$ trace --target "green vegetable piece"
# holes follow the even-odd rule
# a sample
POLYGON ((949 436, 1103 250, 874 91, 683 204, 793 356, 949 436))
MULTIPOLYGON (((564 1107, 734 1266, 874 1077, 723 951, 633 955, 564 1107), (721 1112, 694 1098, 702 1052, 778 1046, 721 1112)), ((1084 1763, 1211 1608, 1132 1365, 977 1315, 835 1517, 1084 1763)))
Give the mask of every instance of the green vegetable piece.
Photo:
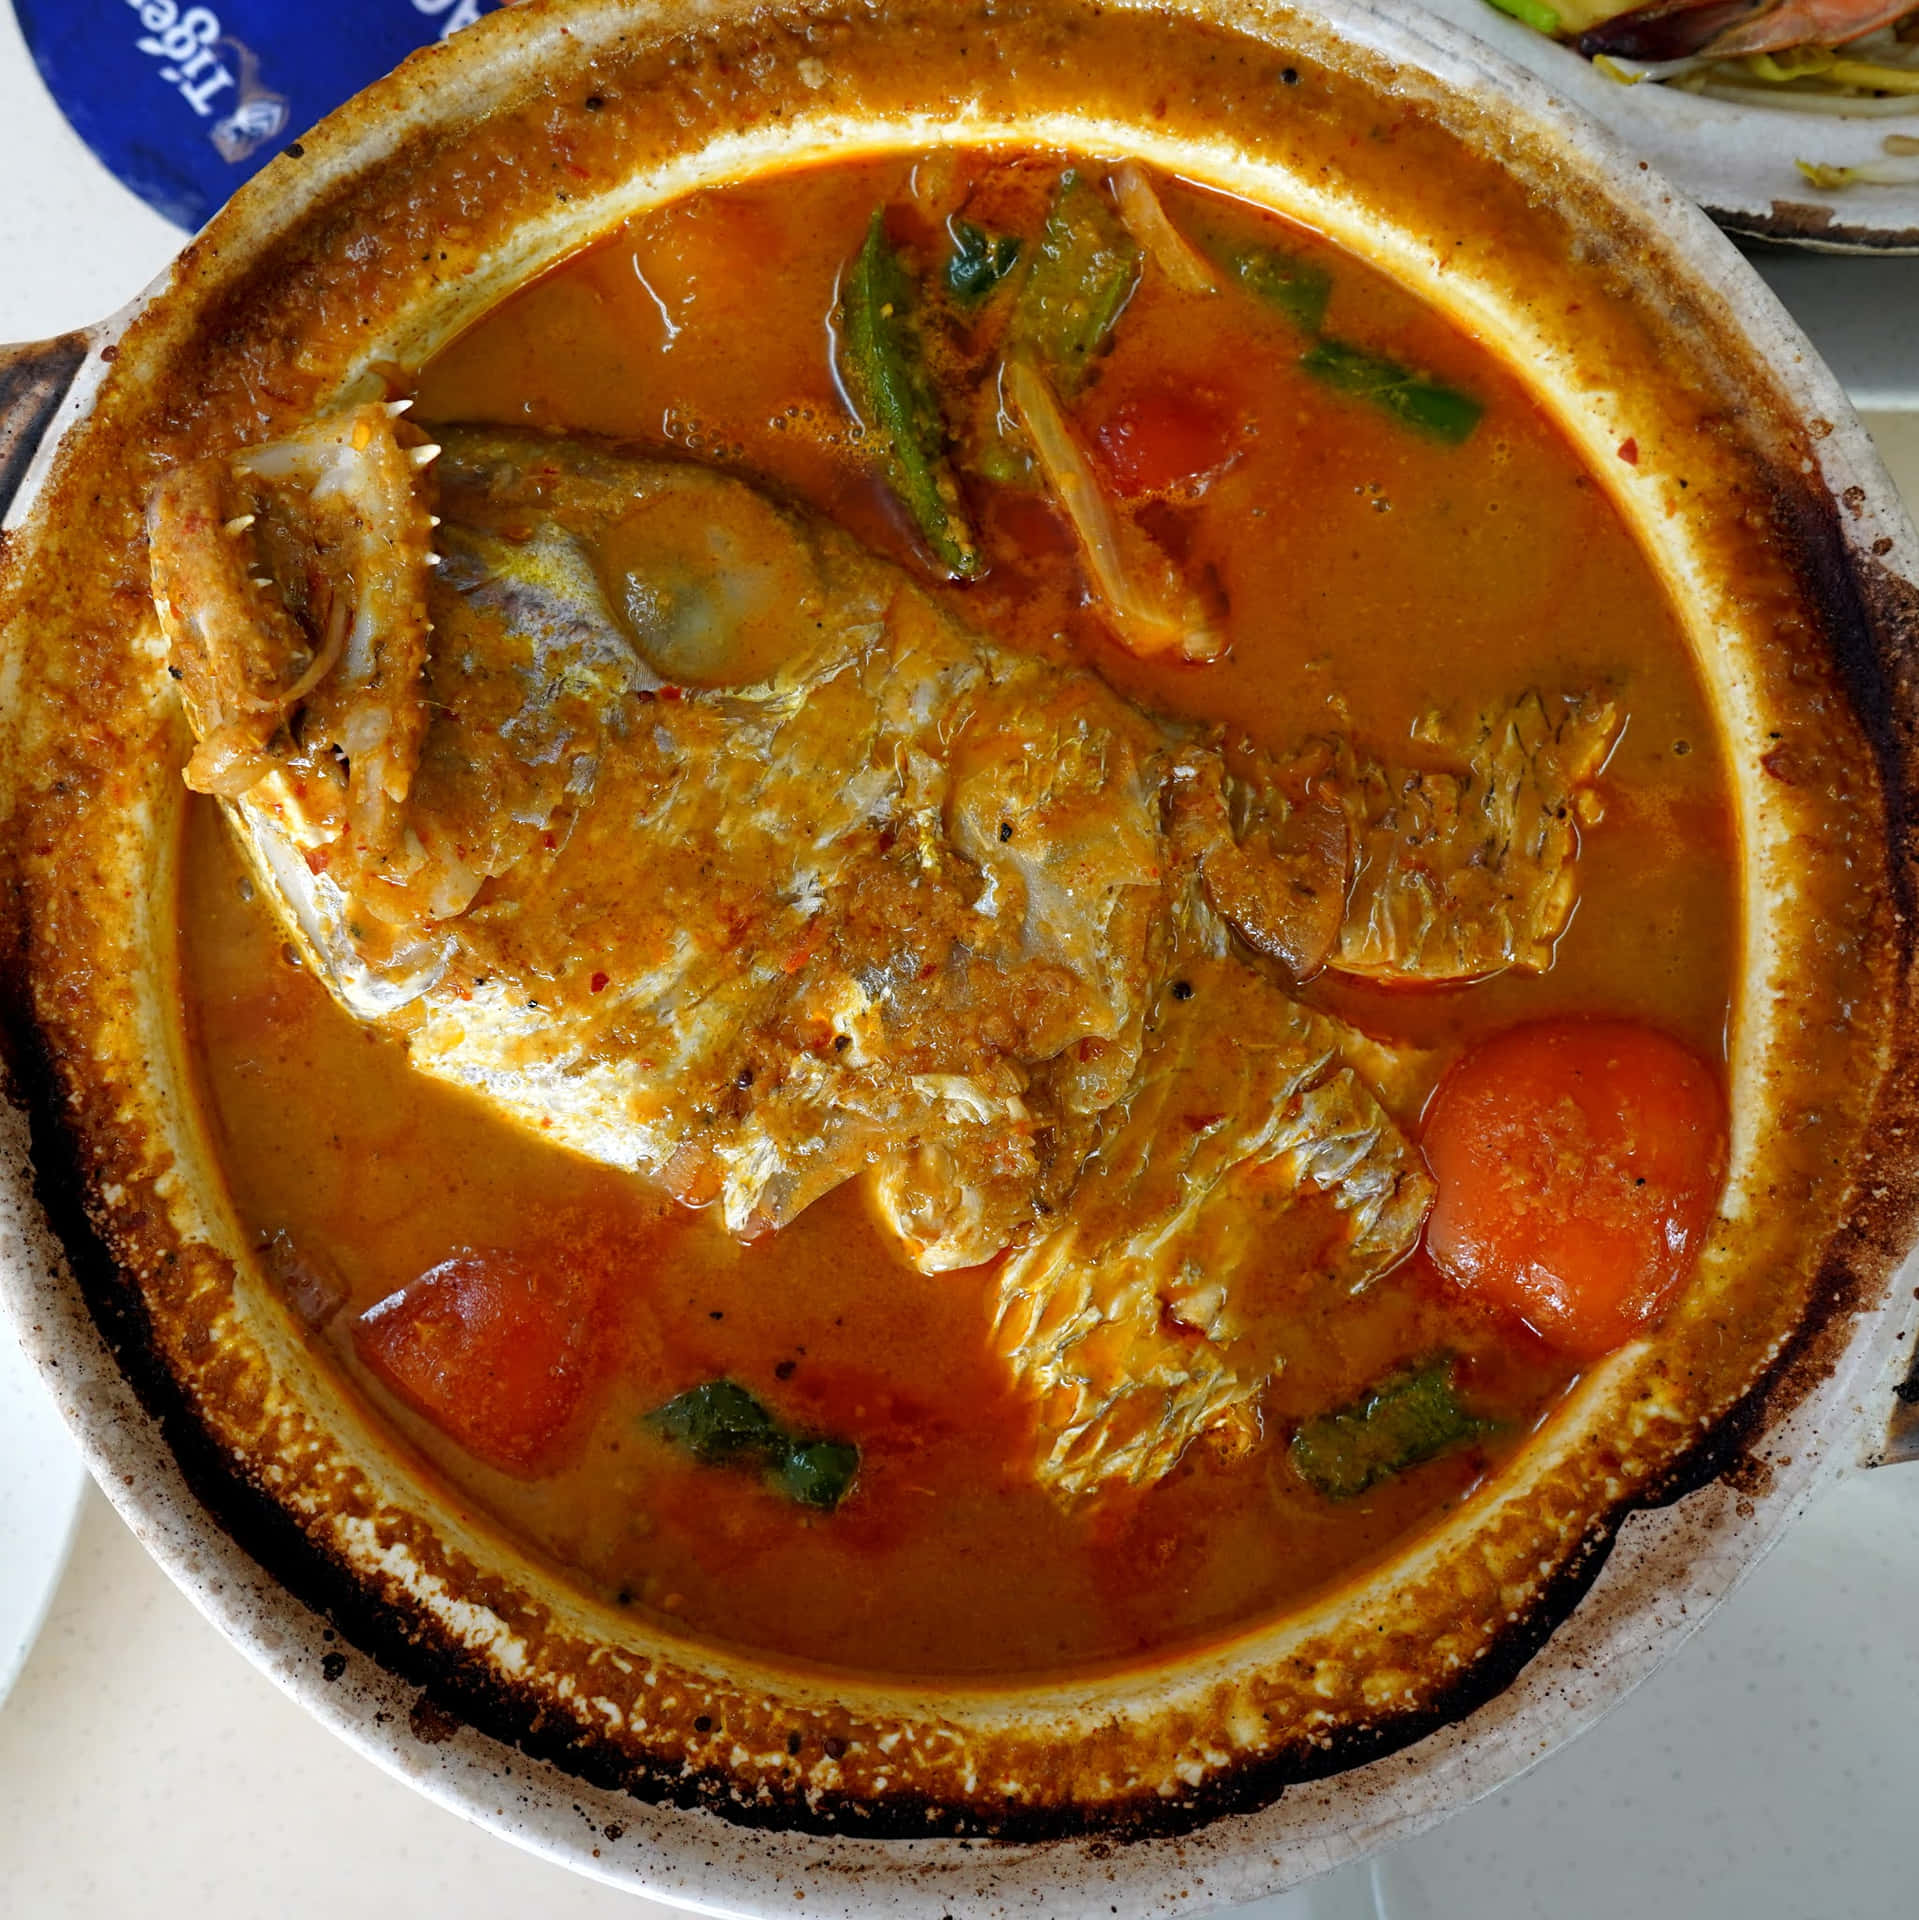
POLYGON ((955 219, 948 226, 955 247, 946 264, 944 279, 948 293, 961 308, 971 309, 982 303, 1012 272, 1021 254, 1021 240, 1015 235, 992 235, 970 222, 955 219))
POLYGON ((1453 1385, 1451 1356, 1441 1356, 1386 1378, 1350 1405, 1303 1423, 1292 1440, 1289 1456, 1296 1471, 1313 1489, 1334 1500, 1354 1499, 1383 1480, 1432 1459, 1457 1444, 1494 1431, 1497 1424, 1474 1417, 1461 1406, 1453 1385))
POLYGON ((828 1511, 834 1510, 848 1494, 861 1461, 857 1446, 827 1439, 816 1439, 796 1444, 768 1470, 768 1483, 798 1504, 828 1511))
POLYGON ((1816 188, 1828 191, 1836 191, 1847 187, 1870 173, 1870 169, 1835 165, 1798 158, 1793 164, 1806 180, 1816 188))
POLYGON ((1070 170, 1061 179, 1009 325, 1007 351, 1035 358, 1057 394, 1069 401, 1083 389, 1095 358, 1106 345, 1140 278, 1141 253, 1105 196, 1070 170))
POLYGON ((1555 36, 1560 32, 1562 23, 1559 14, 1541 0, 1487 0, 1491 6, 1543 34, 1555 36))
POLYGON ((1335 340, 1321 340, 1301 358, 1301 368, 1337 391, 1368 399, 1410 427, 1453 445, 1461 444, 1471 435, 1483 414, 1483 404, 1464 393, 1417 374, 1387 358, 1335 340))
POLYGON ((1257 246, 1232 251, 1219 262, 1239 285, 1286 316, 1307 333, 1316 334, 1321 327, 1332 288, 1331 272, 1298 256, 1276 248, 1257 246))
POLYGON ((946 453, 947 433, 937 391, 927 370, 917 324, 917 290, 911 275, 885 237, 883 212, 875 210, 864 242, 845 277, 839 328, 841 373, 864 425, 879 438, 889 481, 940 563, 958 577, 975 577, 983 562, 946 453))
POLYGON ((705 1465, 758 1466, 768 1487, 801 1505, 832 1512, 850 1492, 862 1457, 856 1445, 788 1429, 747 1389, 724 1377, 691 1388, 648 1416, 646 1422, 671 1443, 683 1448, 705 1465))
POLYGON ((649 1416, 649 1422, 669 1441, 684 1448, 702 1462, 721 1462, 769 1453, 781 1445, 781 1430, 771 1413, 750 1391, 728 1379, 716 1379, 687 1390, 649 1416))

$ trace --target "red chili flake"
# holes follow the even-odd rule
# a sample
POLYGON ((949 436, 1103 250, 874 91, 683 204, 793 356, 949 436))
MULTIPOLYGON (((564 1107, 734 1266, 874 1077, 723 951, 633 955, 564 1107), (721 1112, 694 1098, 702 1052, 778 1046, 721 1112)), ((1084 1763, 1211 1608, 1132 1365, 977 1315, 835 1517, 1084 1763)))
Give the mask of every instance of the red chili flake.
POLYGON ((1630 465, 1638 464, 1639 453, 1636 438, 1629 437, 1621 443, 1618 449, 1618 457, 1630 465))
POLYGON ((322 847, 307 850, 305 860, 310 872, 316 876, 325 872, 329 863, 329 849, 322 847))
POLYGON ((590 982, 590 989, 592 993, 597 994, 603 991, 609 983, 609 975, 603 971, 597 971, 592 976, 590 982))
POLYGON ((557 842, 554 833, 548 832, 543 835, 542 843, 545 850, 550 851, 556 850, 557 842))
POLYGON ((798 973, 808 964, 823 941, 824 937, 817 920, 808 923, 801 942, 780 963, 782 972, 790 976, 798 973))
POLYGON ((663 686, 657 690, 657 697, 661 700, 671 702, 677 702, 683 699, 683 690, 676 686, 663 686))
POLYGON ((1220 1112, 1187 1115, 1185 1119, 1186 1124, 1193 1133, 1198 1134, 1207 1132, 1219 1125, 1225 1116, 1220 1112))

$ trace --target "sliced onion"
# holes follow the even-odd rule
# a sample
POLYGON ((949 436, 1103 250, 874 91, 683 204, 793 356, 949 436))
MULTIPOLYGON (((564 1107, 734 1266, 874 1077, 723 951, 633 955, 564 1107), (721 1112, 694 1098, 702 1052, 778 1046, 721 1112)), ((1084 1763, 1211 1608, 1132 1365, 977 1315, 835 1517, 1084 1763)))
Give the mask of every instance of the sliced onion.
POLYGON ((1110 178, 1122 221, 1131 236, 1174 286, 1186 293, 1207 294, 1218 291, 1220 281, 1210 262, 1177 230, 1141 167, 1128 161, 1113 170, 1110 178))
POLYGON ((1784 110, 1836 119, 1911 116, 1915 108, 1911 96, 1874 97, 1834 90, 1818 92, 1800 91, 1784 86, 1767 87, 1723 84, 1708 77, 1696 76, 1673 84, 1679 89, 1728 104, 1784 110))
POLYGON ((1015 355, 1004 368, 1004 392, 1017 419, 1030 438, 1039 467, 1078 538, 1093 594, 1120 643, 1140 657, 1173 651, 1189 661, 1211 661, 1225 654, 1227 643, 1208 612, 1168 558, 1142 530, 1112 509, 1045 379, 1031 362, 1015 355))
POLYGON ((237 729, 225 729, 208 734, 198 745, 185 772, 185 782, 192 790, 223 799, 236 799, 254 789, 273 769, 273 760, 237 729))
POLYGON ((350 607, 344 596, 336 596, 330 611, 323 644, 308 668, 280 698, 288 709, 312 693, 331 671, 340 658, 345 645, 351 613, 350 607))

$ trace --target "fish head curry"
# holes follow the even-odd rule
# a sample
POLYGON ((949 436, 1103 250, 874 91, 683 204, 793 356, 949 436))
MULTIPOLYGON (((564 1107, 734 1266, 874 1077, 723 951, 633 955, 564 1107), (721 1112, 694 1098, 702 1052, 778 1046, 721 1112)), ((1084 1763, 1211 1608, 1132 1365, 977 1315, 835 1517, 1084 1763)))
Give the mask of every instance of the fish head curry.
POLYGON ((823 8, 736 59, 731 27, 598 38, 598 6, 499 15, 485 45, 570 26, 551 78, 337 190, 247 269, 210 246, 183 268, 193 340, 134 330, 32 556, 78 585, 6 616, 25 658, 11 904, 38 1069, 159 1372, 243 1482, 415 1652, 488 1676, 471 1711, 640 1791, 871 1832, 1175 1825, 1417 1735, 1460 1689, 1491 1690, 1546 1607, 1757 1381, 1809 1314, 1895 1054, 1883 800, 1825 610, 1803 441, 1732 346, 1672 348, 1669 314, 1575 244, 1582 207, 1464 137, 1451 104, 1346 52, 1126 9, 1001 19, 980 65, 969 8, 944 2, 816 44, 823 8), (970 102, 942 134, 914 105, 940 75, 970 102), (879 132, 829 138, 851 100, 879 132))
POLYGON ((166 475, 148 509, 155 602, 196 744, 183 946, 228 1170, 260 1243, 318 1299, 315 1334, 446 1475, 614 1602, 765 1652, 907 1673, 1059 1671, 1227 1632, 1328 1585, 1460 1501, 1539 1422, 1580 1365, 1640 1333, 1684 1284, 1723 1177, 1733 829, 1714 728, 1656 584, 1611 509, 1508 372, 1320 241, 1234 200, 1083 155, 952 151, 804 170, 679 201, 607 238, 478 323, 401 394, 166 475), (398 1234, 364 1172, 377 1151, 412 1198, 398 1234), (515 1196, 475 1217, 475 1180, 515 1196))

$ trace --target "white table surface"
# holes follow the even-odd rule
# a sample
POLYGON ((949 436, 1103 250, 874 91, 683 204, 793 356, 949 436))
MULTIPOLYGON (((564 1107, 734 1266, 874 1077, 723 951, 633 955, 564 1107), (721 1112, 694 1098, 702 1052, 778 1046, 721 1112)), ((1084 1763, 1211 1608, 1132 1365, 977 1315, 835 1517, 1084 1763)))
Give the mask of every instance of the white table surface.
MULTIPOLYGON (((399 1920, 558 1920, 597 1915, 633 1920, 668 1909, 570 1876, 435 1808, 340 1745, 231 1650, 152 1565, 97 1492, 88 1492, 72 1559, 41 1638, 0 1718, 0 1920, 399 1920)), ((1455 1876, 1483 1890, 1472 1903, 1480 1919, 1631 1911, 1635 1920, 1698 1920, 1708 1910, 1771 1920, 1896 1910, 1908 1850, 1880 1812, 1885 1789, 1849 1776, 1846 1743, 1835 1740, 1831 1777, 1854 1821, 1814 1807, 1785 1775, 1766 1808, 1766 1842, 1805 1868, 1739 1873, 1758 1845, 1727 1841, 1672 1687, 1648 1689, 1596 1734, 1450 1827, 1377 1864, 1255 1910, 1262 1920, 1371 1920, 1375 1914, 1452 1920, 1455 1876), (1702 1839, 1658 1842, 1658 1800, 1701 1794, 1702 1839), (1588 1829, 1609 1834, 1577 1890, 1552 1872, 1593 1849, 1588 1829)), ((1816 1642, 1795 1593, 1835 1560, 1827 1627, 1867 1665, 1905 1561, 1873 1561, 1866 1547, 1891 1521, 1919 1540, 1919 1467, 1910 1490, 1844 1489, 1682 1657, 1690 1683, 1725 1686, 1725 1665, 1760 1666, 1737 1738, 1747 1769, 1773 1733, 1800 1758, 1826 1710, 1846 1729, 1868 1722, 1868 1763, 1919 1780, 1919 1693, 1873 1720, 1870 1686, 1823 1701, 1819 1685, 1835 1639, 1816 1642)), ((178 236, 109 180, 59 118, 26 61, 9 8, 0 7, 0 248, 0 340, 35 338, 92 321, 134 294, 169 258, 178 236)), ((1919 501, 1919 413, 1869 419, 1909 499, 1919 501)))

